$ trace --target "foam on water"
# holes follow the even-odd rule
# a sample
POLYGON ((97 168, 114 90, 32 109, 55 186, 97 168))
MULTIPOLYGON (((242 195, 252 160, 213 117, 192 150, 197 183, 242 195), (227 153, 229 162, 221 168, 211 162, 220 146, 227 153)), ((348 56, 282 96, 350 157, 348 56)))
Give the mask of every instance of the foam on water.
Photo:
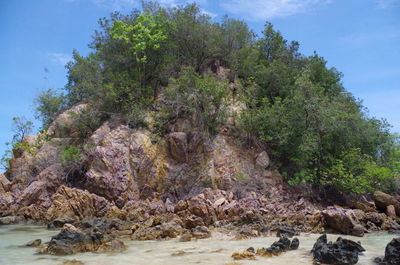
MULTIPOLYGON (((29 241, 40 238, 44 242, 49 241, 52 236, 58 233, 39 226, 17 225, 0 226, 0 264, 26 264, 55 265, 67 260, 77 259, 88 265, 133 265, 177 265, 198 264, 221 265, 232 262, 231 254, 235 251, 242 251, 251 246, 255 248, 267 247, 275 241, 277 237, 263 237, 245 240, 234 240, 222 234, 215 233, 212 238, 188 242, 178 242, 177 240, 159 241, 126 241, 129 250, 118 254, 102 254, 86 253, 69 256, 58 257, 47 255, 36 255, 36 248, 21 247, 29 241), (173 255, 173 253, 183 253, 183 255, 173 255)), ((300 246, 298 250, 286 252, 278 257, 268 258, 257 257, 257 261, 239 261, 243 264, 255 265, 260 264, 282 265, 297 264, 312 264, 312 258, 309 253, 319 234, 304 234, 299 236, 300 246)), ((358 264, 368 265, 373 264, 373 258, 383 255, 386 244, 395 236, 385 233, 372 233, 366 235, 362 238, 343 236, 356 241, 361 241, 362 246, 367 250, 361 257, 358 264)), ((335 240, 339 235, 329 235, 328 240, 335 240)))

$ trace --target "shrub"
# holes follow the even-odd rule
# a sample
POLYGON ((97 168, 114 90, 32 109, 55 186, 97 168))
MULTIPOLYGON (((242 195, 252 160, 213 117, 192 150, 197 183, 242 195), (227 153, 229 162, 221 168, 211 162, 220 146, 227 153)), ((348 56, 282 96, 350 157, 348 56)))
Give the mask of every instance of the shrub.
POLYGON ((160 112, 157 116, 158 124, 162 130, 167 124, 171 124, 180 118, 190 119, 195 126, 211 134, 217 133, 219 127, 224 121, 226 117, 226 105, 225 98, 228 91, 227 84, 216 80, 213 76, 209 75, 203 77, 196 73, 193 68, 185 68, 178 79, 172 80, 171 84, 166 88, 163 94, 162 106, 160 112))

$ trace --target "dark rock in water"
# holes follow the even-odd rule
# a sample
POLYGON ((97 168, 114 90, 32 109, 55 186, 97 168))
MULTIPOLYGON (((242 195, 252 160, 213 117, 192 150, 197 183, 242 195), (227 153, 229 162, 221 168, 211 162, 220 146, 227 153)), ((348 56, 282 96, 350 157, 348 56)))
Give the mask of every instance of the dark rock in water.
POLYGON ((299 245, 299 240, 298 238, 294 238, 291 243, 289 248, 292 250, 294 250, 298 249, 299 245))
POLYGON ((87 231, 83 232, 72 225, 66 224, 61 232, 55 236, 53 236, 47 246, 39 251, 40 254, 63 255, 68 255, 83 252, 119 252, 125 250, 125 246, 122 241, 115 240, 110 236, 101 232, 98 228, 93 228, 87 231))
POLYGON ((42 239, 38 239, 31 241, 26 244, 26 246, 31 247, 36 247, 40 246, 42 241, 40 240, 42 239))
POLYGON ((399 238, 395 238, 390 241, 387 245, 385 249, 385 257, 383 258, 376 258, 375 261, 376 263, 386 265, 399 265, 400 263, 400 236, 399 238))
POLYGON ((285 236, 290 238, 297 234, 297 232, 293 229, 285 227, 280 227, 279 229, 278 227, 277 233, 277 237, 283 237, 285 236))
POLYGON ((359 243, 346 239, 340 237, 333 243, 327 241, 327 235, 325 234, 320 237, 314 245, 312 251, 313 256, 315 261, 327 264, 356 264, 358 261, 358 257, 359 253, 366 251, 359 243))
POLYGON ((290 250, 294 250, 298 248, 299 246, 299 241, 296 237, 291 241, 286 237, 281 237, 278 241, 274 242, 269 248, 264 248, 257 250, 257 253, 265 256, 278 255, 285 251, 290 250))
POLYGON ((255 253, 255 249, 253 247, 249 247, 246 251, 250 252, 255 253))

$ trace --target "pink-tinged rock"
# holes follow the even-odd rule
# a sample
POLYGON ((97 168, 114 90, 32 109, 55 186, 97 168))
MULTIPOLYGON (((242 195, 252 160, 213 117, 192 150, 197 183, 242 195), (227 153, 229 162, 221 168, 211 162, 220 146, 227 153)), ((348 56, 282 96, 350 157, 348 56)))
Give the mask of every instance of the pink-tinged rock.
POLYGON ((207 202, 203 194, 200 194, 188 200, 188 210, 193 214, 200 217, 208 217, 210 214, 208 207, 207 202))
POLYGON ((48 183, 44 181, 34 181, 26 188, 18 198, 19 198, 19 203, 20 207, 28 206, 33 204, 39 206, 39 205, 46 208, 50 207, 51 203, 51 198, 52 194, 50 190, 52 190, 48 187, 48 183))
POLYGON ((353 234, 358 236, 359 234, 358 232, 361 230, 359 226, 360 224, 358 219, 355 214, 353 210, 333 207, 328 207, 328 209, 323 211, 322 212, 328 226, 343 234, 353 234))
POLYGON ((174 213, 174 205, 169 199, 168 197, 165 202, 165 207, 166 211, 170 213, 174 213))
POLYGON ((8 192, 10 187, 11 182, 6 178, 4 174, 0 174, 0 194, 6 192, 8 192))
POLYGON ((91 192, 104 197, 114 202, 121 208, 127 200, 132 199, 131 195, 137 195, 137 188, 133 179, 133 173, 130 164, 130 158, 129 141, 130 137, 129 130, 126 126, 121 126, 106 135, 101 146, 97 146, 92 153, 92 154, 86 175, 86 183, 85 187, 91 192))

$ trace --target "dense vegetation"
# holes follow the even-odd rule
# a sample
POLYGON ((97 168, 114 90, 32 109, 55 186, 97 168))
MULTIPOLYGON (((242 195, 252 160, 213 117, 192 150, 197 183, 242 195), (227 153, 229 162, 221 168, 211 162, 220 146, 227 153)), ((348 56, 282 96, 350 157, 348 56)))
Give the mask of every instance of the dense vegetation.
MULTIPOLYGON (((90 102, 90 110, 78 116, 76 122, 83 140, 104 121, 113 117, 134 128, 146 125, 146 113, 155 113, 156 133, 163 134, 168 126, 179 118, 188 118, 212 137, 224 121, 227 106, 230 102, 241 101, 247 106, 238 116, 239 126, 238 137, 245 144, 256 144, 264 147, 291 184, 307 183, 315 185, 327 185, 346 192, 365 193, 380 189, 390 190, 396 188, 395 181, 400 172, 400 152, 398 138, 389 132, 389 126, 385 121, 369 117, 364 107, 342 85, 340 72, 333 68, 328 68, 324 59, 318 55, 305 56, 299 53, 299 43, 288 41, 267 22, 261 36, 257 36, 250 30, 245 22, 225 17, 219 22, 215 22, 194 4, 166 9, 152 2, 144 4, 142 12, 134 11, 128 15, 113 13, 110 18, 104 18, 99 21, 101 30, 97 31, 90 46, 94 51, 87 56, 82 56, 77 52, 73 52, 73 61, 68 64, 68 84, 61 90, 46 90, 37 99, 37 113, 45 129, 60 112, 81 101, 90 102), (221 65, 227 73, 224 81, 212 72, 221 65)), ((78 156, 79 152, 74 149, 71 156, 78 156)), ((66 154, 63 160, 70 159, 66 154)))

